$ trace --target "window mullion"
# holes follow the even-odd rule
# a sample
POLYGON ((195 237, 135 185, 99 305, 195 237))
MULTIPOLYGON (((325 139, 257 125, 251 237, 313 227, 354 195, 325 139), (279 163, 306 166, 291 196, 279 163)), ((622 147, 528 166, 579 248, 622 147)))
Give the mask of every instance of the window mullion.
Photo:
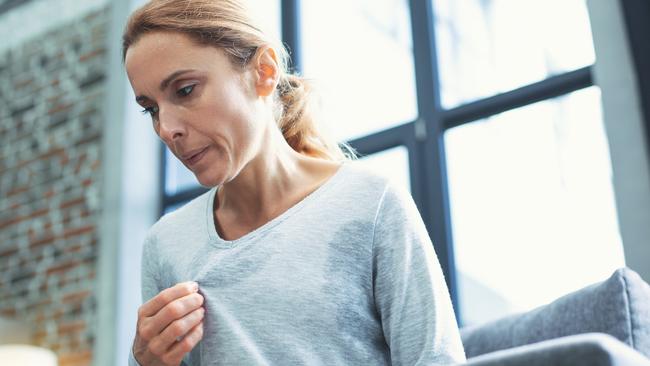
POLYGON ((426 134, 414 138, 416 147, 411 160, 413 181, 418 180, 413 186, 418 189, 414 192, 414 197, 420 197, 417 203, 439 259, 457 315, 459 318, 456 278, 451 231, 449 203, 443 136, 444 131, 439 82, 434 27, 434 13, 431 2, 427 0, 409 0, 410 8, 418 106, 420 123, 424 122, 426 134))
POLYGON ((282 41, 288 49, 291 58, 290 71, 292 72, 299 73, 303 70, 301 53, 300 24, 300 0, 281 0, 281 21, 282 41))

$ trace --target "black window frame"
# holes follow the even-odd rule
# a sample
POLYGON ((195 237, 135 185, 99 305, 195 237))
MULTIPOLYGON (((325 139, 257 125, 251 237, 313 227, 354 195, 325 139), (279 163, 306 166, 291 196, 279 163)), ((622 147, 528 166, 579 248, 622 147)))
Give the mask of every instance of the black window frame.
MULTIPOLYGON (((627 32, 630 49, 635 71, 636 73, 640 104, 645 130, 646 144, 650 145, 650 45, 647 35, 650 34, 650 1, 644 0, 619 0, 621 5, 625 27, 627 32)), ((650 148, 646 150, 650 155, 650 148)))

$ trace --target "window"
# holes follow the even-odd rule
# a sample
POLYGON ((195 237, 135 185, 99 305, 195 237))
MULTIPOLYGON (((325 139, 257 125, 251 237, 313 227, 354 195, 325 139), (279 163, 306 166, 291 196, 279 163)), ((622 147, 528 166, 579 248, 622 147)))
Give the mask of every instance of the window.
POLYGON ((475 0, 458 1, 450 0, 434 0, 436 19, 435 25, 439 50, 442 102, 446 108, 511 90, 565 72, 591 65, 595 60, 588 15, 585 2, 581 0, 566 1, 562 0, 541 1, 475 0))
POLYGON ((615 269, 625 264, 614 202, 608 145, 602 122, 599 89, 592 86, 590 66, 595 61, 587 8, 584 1, 515 2, 502 0, 470 1, 433 0, 441 97, 449 194, 451 224, 457 280, 458 311, 464 324, 480 323, 512 312, 528 310, 589 284, 606 278, 615 269))
MULTIPOLYGON (((396 182, 409 188, 432 238, 461 324, 471 324, 539 305, 587 284, 604 278, 624 262, 611 183, 611 163, 601 115, 600 91, 592 81, 592 68, 595 58, 585 1, 429 0, 356 0, 352 1, 282 0, 268 6, 281 8, 283 41, 290 46, 296 71, 313 80, 323 99, 326 127, 339 140, 346 140, 363 155, 362 163, 375 170, 388 173, 396 182), (474 306, 479 298, 484 306, 474 306)), ((191 176, 172 166, 167 174, 166 206, 170 209, 201 192, 191 176)))
POLYGON ((304 76, 315 81, 318 93, 322 95, 324 119, 332 135, 340 140, 348 140, 403 123, 413 121, 417 114, 412 47, 407 3, 402 0, 303 0, 302 5, 301 33, 303 41, 301 48, 304 62, 303 71, 304 76))
POLYGON ((596 86, 563 96, 499 114, 486 119, 450 129, 445 134, 454 244, 461 310, 465 324, 480 323, 513 312, 526 311, 590 284, 602 280, 617 268, 624 266, 624 261, 611 182, 611 170, 607 143, 600 114, 600 94, 596 86))

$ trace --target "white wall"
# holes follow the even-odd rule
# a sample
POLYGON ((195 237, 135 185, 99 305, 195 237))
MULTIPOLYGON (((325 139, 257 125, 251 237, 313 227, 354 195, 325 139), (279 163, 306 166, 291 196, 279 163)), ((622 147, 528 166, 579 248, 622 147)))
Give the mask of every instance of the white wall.
POLYGON ((137 310, 141 303, 140 282, 140 265, 142 244, 147 231, 157 218, 160 198, 159 185, 159 173, 160 165, 158 140, 151 126, 150 120, 139 112, 141 108, 136 103, 125 73, 121 58, 121 36, 127 17, 135 7, 145 1, 135 0, 113 0, 111 4, 111 19, 108 38, 108 94, 105 113, 105 127, 103 135, 103 213, 100 244, 100 253, 98 315, 100 332, 95 346, 94 366, 107 366, 126 365, 134 334, 137 317, 137 310))
MULTIPOLYGON (((596 54, 595 75, 595 82, 601 89, 603 101, 603 115, 609 142, 613 173, 613 180, 620 228, 627 266, 638 272, 646 281, 650 281, 650 168, 647 142, 645 138, 643 119, 636 77, 619 0, 587 0, 591 20, 596 54)), ((588 261, 588 252, 584 258, 588 261)))

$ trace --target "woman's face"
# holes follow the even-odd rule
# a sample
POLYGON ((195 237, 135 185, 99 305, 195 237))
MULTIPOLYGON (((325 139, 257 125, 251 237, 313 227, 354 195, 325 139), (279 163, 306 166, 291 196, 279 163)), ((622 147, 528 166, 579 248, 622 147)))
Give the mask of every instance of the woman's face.
POLYGON ((138 103, 151 115, 155 131, 178 159, 193 172, 202 186, 215 186, 226 182, 236 176, 246 163, 254 157, 259 149, 265 129, 263 113, 269 109, 264 107, 264 99, 259 95, 258 76, 254 71, 237 69, 219 48, 197 45, 185 34, 173 32, 153 32, 144 35, 128 49, 125 60, 126 70, 138 103))

